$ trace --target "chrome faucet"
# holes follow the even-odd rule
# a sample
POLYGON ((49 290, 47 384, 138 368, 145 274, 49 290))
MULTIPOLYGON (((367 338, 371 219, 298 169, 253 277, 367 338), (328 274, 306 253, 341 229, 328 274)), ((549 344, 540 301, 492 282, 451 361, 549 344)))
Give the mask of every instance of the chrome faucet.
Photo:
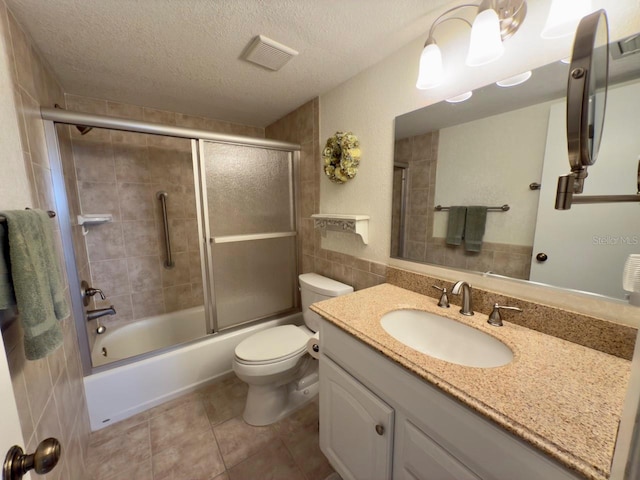
POLYGON ((115 309, 114 308, 112 304, 110 307, 87 311, 87 321, 90 321, 108 315, 115 315, 116 313, 115 309))
POLYGON ((464 281, 457 281, 453 286, 451 292, 453 294, 460 294, 460 290, 462 289, 462 307, 460 313, 467 316, 471 316, 474 315, 473 308, 472 300, 471 285, 464 281))

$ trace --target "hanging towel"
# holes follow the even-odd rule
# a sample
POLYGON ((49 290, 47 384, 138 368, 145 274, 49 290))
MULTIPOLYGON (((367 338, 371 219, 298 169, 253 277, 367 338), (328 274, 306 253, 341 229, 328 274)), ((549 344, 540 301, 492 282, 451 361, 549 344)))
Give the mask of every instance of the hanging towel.
POLYGON ((467 206, 464 237, 465 241, 465 250, 469 252, 481 252, 482 241, 485 230, 487 211, 487 206, 467 206))
POLYGON ((461 245, 465 226, 466 207, 462 206, 452 206, 449 208, 446 240, 446 244, 456 246, 461 245))
POLYGON ((0 224, 0 310, 5 310, 12 306, 16 306, 11 276, 9 259, 8 238, 6 230, 6 224, 0 224))
POLYGON ((64 293, 64 286, 54 248, 51 222, 46 212, 38 210, 0 212, 7 218, 10 269, 20 321, 24 331, 24 342, 26 358, 32 360, 43 358, 54 351, 62 344, 63 336, 59 320, 66 318, 70 312, 64 293))

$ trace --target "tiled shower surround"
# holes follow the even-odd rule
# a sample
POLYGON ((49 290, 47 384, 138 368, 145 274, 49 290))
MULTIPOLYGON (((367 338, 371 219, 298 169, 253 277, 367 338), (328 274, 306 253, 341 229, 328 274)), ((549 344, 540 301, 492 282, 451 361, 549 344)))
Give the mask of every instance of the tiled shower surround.
MULTIPOLYGON (((434 215, 446 215, 446 212, 435 212, 435 194, 439 132, 435 131, 395 141, 394 161, 408 164, 409 168, 406 222, 405 227, 405 249, 403 258, 432 264, 483 272, 488 271, 498 274, 528 280, 531 263, 532 246, 515 245, 491 242, 483 242, 481 253, 467 252, 462 246, 454 247, 446 245, 444 238, 433 236, 434 215)), ((392 256, 398 256, 399 221, 394 217, 393 222, 392 256)), ((399 205, 399 201, 396 197, 398 190, 394 189, 394 205, 399 205)), ((399 209, 394 209, 393 215, 399 215, 399 209)))
MULTIPOLYGON (((185 309, 203 304, 203 295, 191 150, 190 140, 111 130, 94 129, 84 135, 71 126, 75 180, 77 187, 77 209, 84 214, 112 214, 113 222, 89 227, 83 243, 75 246, 82 250, 86 246, 87 263, 77 262, 81 276, 96 288, 102 289, 107 297, 104 301, 95 300, 98 307, 114 305, 117 315, 100 319, 105 325, 115 325, 146 317, 185 309), (167 212, 170 226, 172 255, 175 266, 169 269, 164 266, 166 255, 161 206, 156 194, 161 191, 167 192, 167 212)), ((265 136, 263 129, 83 97, 67 95, 67 106, 71 110, 187 127, 259 137, 265 136)))

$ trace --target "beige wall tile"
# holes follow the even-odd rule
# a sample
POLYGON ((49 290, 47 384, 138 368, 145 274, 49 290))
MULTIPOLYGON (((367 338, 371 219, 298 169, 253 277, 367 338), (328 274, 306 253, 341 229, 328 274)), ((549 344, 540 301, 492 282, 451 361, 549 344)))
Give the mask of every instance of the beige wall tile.
POLYGON ((162 286, 162 280, 161 267, 157 256, 144 256, 140 257, 131 257, 127 258, 127 263, 129 275, 129 280, 131 291, 135 293, 145 291, 156 290, 162 286))
POLYGON ((161 314, 165 313, 164 298, 162 289, 136 293, 135 297, 135 301, 133 301, 133 311, 134 319, 138 319, 161 314))
POLYGON ((117 192, 118 202, 122 221, 140 220, 147 221, 153 218, 154 207, 156 202, 155 196, 155 192, 150 185, 137 183, 117 183, 117 192))
POLYGON ((106 296, 113 296, 126 294, 130 292, 130 286, 126 259, 119 259, 115 260, 109 260, 91 263, 91 274, 94 288, 101 288, 106 296))
POLYGON ((104 213, 113 215, 113 221, 120 221, 120 206, 118 200, 118 192, 116 188, 116 184, 89 182, 78 182, 78 186, 80 203, 82 213, 91 214, 100 214, 104 213))
POLYGON ((158 230, 154 221, 126 221, 121 223, 124 237, 125 252, 127 257, 137 256, 160 255, 159 245, 160 239, 158 236, 158 230))
POLYGON ((90 227, 90 232, 85 237, 89 260, 93 262, 112 259, 118 259, 126 257, 125 248, 122 226, 121 222, 116 222, 90 227))
POLYGON ((122 182, 146 183, 150 181, 150 176, 148 160, 148 152, 146 145, 132 144, 114 144, 113 149, 113 154, 115 162, 115 167, 116 181, 122 182))
POLYGON ((77 181, 93 182, 116 183, 116 175, 113 151, 111 144, 87 141, 81 138, 73 140, 73 156, 75 161, 77 181))
POLYGON ((32 52, 29 40, 11 12, 8 13, 9 29, 13 51, 13 55, 15 63, 15 69, 17 82, 34 98, 36 95, 32 67, 32 59, 31 61, 32 52))

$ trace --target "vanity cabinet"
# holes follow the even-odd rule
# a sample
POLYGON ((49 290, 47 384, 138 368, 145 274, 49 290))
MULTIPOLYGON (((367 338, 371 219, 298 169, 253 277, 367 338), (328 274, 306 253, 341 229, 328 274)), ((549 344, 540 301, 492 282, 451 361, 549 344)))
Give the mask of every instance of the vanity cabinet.
POLYGON ((327 321, 323 321, 321 327, 322 346, 320 360, 320 447, 338 473, 345 479, 368 480, 388 479, 429 480, 538 480, 542 479, 567 480, 583 478, 448 395, 327 321), (376 424, 384 427, 383 435, 376 433, 376 424))
POLYGON ((344 480, 375 479, 391 479, 391 460, 393 440, 393 427, 394 413, 393 409, 333 362, 325 357, 320 364, 320 375, 323 379, 323 386, 320 392, 321 416, 324 420, 320 422, 322 450, 333 465, 337 465, 344 480))

